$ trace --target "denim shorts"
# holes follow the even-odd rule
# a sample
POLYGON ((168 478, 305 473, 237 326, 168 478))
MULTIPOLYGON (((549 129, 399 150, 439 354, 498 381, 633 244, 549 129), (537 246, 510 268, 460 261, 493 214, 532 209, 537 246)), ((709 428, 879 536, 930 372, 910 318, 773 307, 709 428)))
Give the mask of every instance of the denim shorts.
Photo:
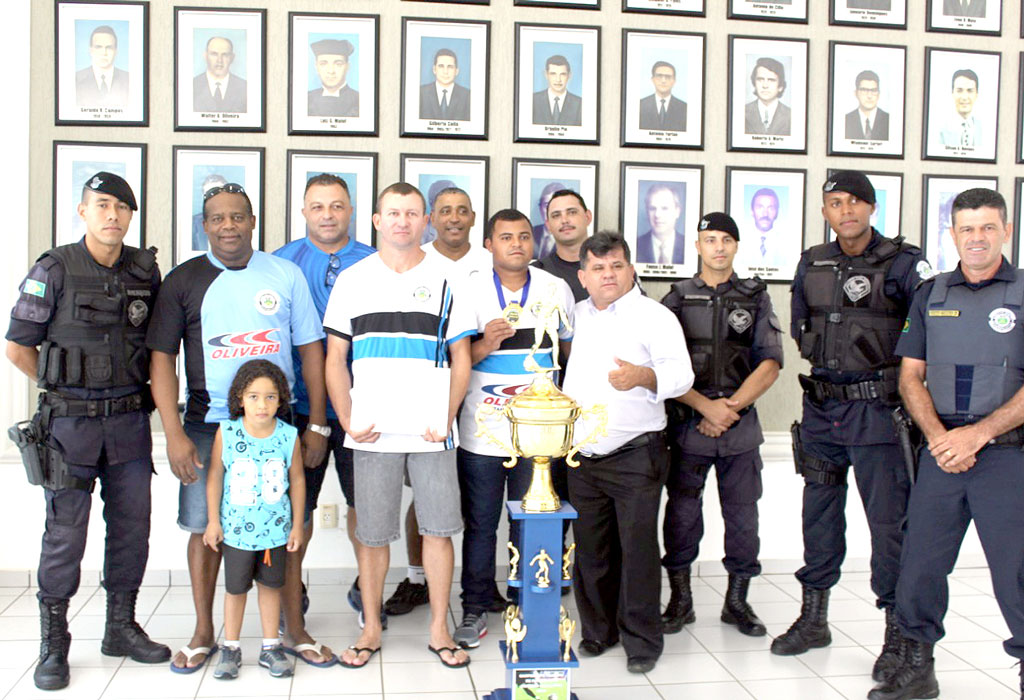
POLYGON ((419 453, 379 453, 356 450, 354 451, 354 469, 356 510, 358 514, 356 537, 366 546, 385 546, 401 538, 401 506, 403 482, 407 473, 411 484, 420 534, 441 537, 450 537, 463 530, 455 450, 419 453))
POLYGON ((195 469, 198 479, 190 484, 179 484, 179 505, 178 524, 181 529, 194 534, 201 534, 205 532, 208 518, 206 494, 207 477, 213 444, 219 424, 210 423, 195 423, 185 422, 184 427, 186 435, 195 445, 203 468, 195 469))

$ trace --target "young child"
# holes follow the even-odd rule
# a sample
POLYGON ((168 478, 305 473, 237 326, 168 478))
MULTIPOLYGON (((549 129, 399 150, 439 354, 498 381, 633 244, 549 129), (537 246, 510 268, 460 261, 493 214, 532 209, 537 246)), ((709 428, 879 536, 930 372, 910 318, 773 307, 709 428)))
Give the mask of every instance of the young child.
POLYGON ((296 551, 302 543, 305 496, 303 465, 296 429, 279 418, 288 408, 290 394, 286 377, 276 365, 266 360, 250 360, 240 367, 229 390, 229 420, 221 422, 213 444, 207 481, 208 525, 202 541, 214 550, 222 549, 225 575, 225 638, 213 677, 220 679, 236 679, 241 663, 240 634, 247 594, 254 579, 258 585, 258 603, 264 643, 257 661, 275 677, 291 676, 292 667, 282 648, 278 634, 280 591, 285 579, 286 551, 296 551))

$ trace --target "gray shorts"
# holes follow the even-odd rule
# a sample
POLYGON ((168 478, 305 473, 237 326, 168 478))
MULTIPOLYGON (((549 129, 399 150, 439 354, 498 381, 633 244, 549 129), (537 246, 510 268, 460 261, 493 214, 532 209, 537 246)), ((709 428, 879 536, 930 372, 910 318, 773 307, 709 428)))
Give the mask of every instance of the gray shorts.
POLYGON ((455 450, 421 453, 376 453, 355 449, 354 454, 354 475, 356 510, 358 514, 356 537, 366 546, 385 546, 401 538, 401 504, 404 479, 407 473, 411 484, 420 534, 441 537, 452 537, 463 530, 455 450))
POLYGON ((208 516, 207 511, 206 488, 207 476, 213 444, 219 424, 202 423, 204 424, 184 423, 184 432, 194 443, 204 468, 195 470, 199 480, 187 485, 179 484, 179 505, 178 524, 181 529, 194 534, 203 534, 206 529, 208 516))

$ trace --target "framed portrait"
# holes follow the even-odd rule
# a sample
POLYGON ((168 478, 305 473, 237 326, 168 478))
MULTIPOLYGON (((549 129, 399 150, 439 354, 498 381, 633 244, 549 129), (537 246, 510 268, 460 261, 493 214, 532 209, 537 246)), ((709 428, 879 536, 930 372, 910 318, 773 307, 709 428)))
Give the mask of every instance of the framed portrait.
POLYGON ((596 214, 598 210, 597 193, 598 161, 564 161, 514 158, 512 176, 512 201, 514 207, 529 217, 534 234, 534 258, 539 259, 554 251, 555 241, 545 226, 547 207, 554 193, 560 190, 569 189, 579 193, 595 217, 588 228, 588 237, 597 230, 596 214))
POLYGON ((514 141, 562 141, 595 144, 599 142, 600 66, 600 28, 595 26, 550 25, 515 23, 515 102, 514 141))
POLYGON ((175 131, 223 130, 265 131, 266 10, 175 8, 174 29, 175 131))
POLYGON ((621 141, 623 146, 645 146, 702 148, 704 134, 703 113, 706 48, 706 34, 623 30, 621 141))
POLYGON ((86 234, 85 223, 78 213, 78 206, 82 199, 82 189, 98 172, 109 172, 120 176, 129 184, 135 196, 138 210, 134 212, 123 244, 142 248, 145 242, 146 198, 146 159, 147 145, 143 143, 106 143, 53 141, 53 218, 52 245, 57 246, 76 242, 86 234))
POLYGON ((491 0, 405 0, 411 2, 428 2, 444 4, 459 4, 482 5, 489 5, 491 0))
POLYGON ((530 6, 557 7, 573 9, 587 9, 600 10, 601 4, 601 0, 514 0, 514 5, 521 6, 530 6))
POLYGON ((735 269, 741 277, 755 275, 766 281, 791 281, 803 248, 805 221, 806 170, 726 167, 726 190, 727 212, 736 221, 741 237, 735 261, 735 269))
MULTIPOLYGON (((476 218, 469 235, 470 245, 483 248, 483 237, 488 215, 487 195, 488 191, 489 161, 488 156, 461 156, 400 154, 400 180, 417 187, 426 199, 428 218, 432 212, 434 201, 440 192, 449 187, 457 187, 468 193, 476 218)), ((423 245, 437 239, 437 232, 429 221, 422 238, 423 245)))
POLYGON ((662 164, 623 162, 620 167, 620 200, 621 204, 619 228, 632 251, 637 274, 643 277, 662 278, 677 278, 691 276, 697 272, 699 258, 693 243, 698 222, 703 212, 703 166, 671 166, 662 164))
POLYGON ((622 0, 622 10, 628 12, 634 12, 664 14, 673 14, 699 16, 705 16, 705 0, 622 0))
POLYGON ((1021 226, 1024 226, 1024 211, 1021 210, 1024 205, 1024 178, 1016 178, 1014 186, 1014 211, 1015 213, 1013 234, 1012 238, 1013 254, 1011 259, 1014 266, 1019 267, 1021 257, 1019 243, 1021 232, 1021 226))
POLYGON ((55 10, 55 121, 57 125, 115 125, 148 126, 148 111, 149 35, 148 30, 149 4, 144 2, 64 2, 57 0, 55 10))
POLYGON ((969 176, 955 177, 923 175, 923 203, 922 220, 924 224, 924 230, 922 234, 921 247, 928 262, 936 271, 945 272, 954 269, 960 261, 950 230, 952 222, 951 210, 953 201, 958 194, 968 189, 980 187, 994 189, 998 189, 998 178, 969 176))
POLYGON ((875 26, 887 28, 893 28, 906 29, 907 0, 830 0, 830 24, 837 25, 875 26))
POLYGON ((172 241, 175 265, 208 251, 209 247, 203 224, 203 196, 212 188, 230 183, 241 185, 250 199, 257 224, 253 232, 253 248, 263 249, 263 232, 264 148, 173 146, 172 206, 172 241))
MULTIPOLYGON (((1016 163, 1024 163, 1024 90, 1018 89, 1018 96, 1017 134, 1017 150, 1016 163)), ((1024 52, 1021 52, 1019 61, 1020 71, 1017 75, 1024 76, 1024 52)))
MULTIPOLYGON (((892 238, 900 235, 901 229, 903 174, 895 173, 872 172, 862 171, 868 178, 875 190, 876 200, 876 208, 870 219, 870 223, 881 235, 892 238)), ((828 222, 824 220, 824 242, 830 242, 835 240, 835 234, 828 222)), ((830 177, 838 170, 829 168, 827 175, 830 177)))
POLYGON ((377 153, 287 150, 286 242, 307 236, 306 222, 302 212, 306 185, 310 178, 327 173, 341 178, 346 184, 352 212, 347 233, 361 243, 372 246, 374 238, 372 217, 377 189, 377 153))
POLYGON ((379 15, 317 14, 291 12, 289 16, 289 134, 319 134, 378 135, 378 77, 379 15))
POLYGON ((728 150, 806 152, 808 63, 808 40, 796 39, 771 39, 729 35, 729 89, 728 150))
POLYGON ((402 18, 401 136, 420 136, 478 138, 486 139, 488 122, 489 21, 448 21, 402 18))
POLYGON ((828 148, 829 155, 855 155, 902 158, 904 154, 906 47, 900 46, 847 43, 832 41, 830 45, 828 148))
POLYGON ((925 52, 926 87, 924 109, 924 121, 923 158, 989 162, 996 162, 1001 52, 974 52, 926 47, 925 52))
POLYGON ((971 33, 997 35, 1001 34, 1002 10, 1002 0, 929 0, 926 12, 926 31, 940 32, 971 33))
POLYGON ((768 2, 761 0, 729 0, 728 19, 748 19, 808 23, 808 0, 772 0, 768 2))

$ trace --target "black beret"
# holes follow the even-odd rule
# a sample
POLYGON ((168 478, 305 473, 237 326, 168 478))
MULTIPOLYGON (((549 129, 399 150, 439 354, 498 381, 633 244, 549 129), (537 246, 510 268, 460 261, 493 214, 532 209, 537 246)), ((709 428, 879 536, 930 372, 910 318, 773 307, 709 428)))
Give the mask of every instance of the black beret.
POLYGON ((325 54, 350 56, 354 52, 354 47, 348 40, 328 39, 322 39, 311 44, 311 49, 315 55, 320 55, 325 54))
POLYGON ((730 234, 738 243, 740 237, 738 228, 732 217, 725 213, 721 212, 713 212, 704 215, 700 220, 698 226, 698 232, 709 230, 719 231, 730 234))
POLYGON ((824 193, 835 192, 845 192, 855 196, 859 199, 872 205, 876 203, 875 190, 869 180, 862 172, 851 170, 844 170, 833 173, 824 184, 822 189, 824 193))
POLYGON ((92 176, 85 184, 85 188, 95 192, 99 192, 113 196, 126 204, 134 211, 138 209, 133 191, 127 182, 118 175, 105 171, 101 171, 92 176))

